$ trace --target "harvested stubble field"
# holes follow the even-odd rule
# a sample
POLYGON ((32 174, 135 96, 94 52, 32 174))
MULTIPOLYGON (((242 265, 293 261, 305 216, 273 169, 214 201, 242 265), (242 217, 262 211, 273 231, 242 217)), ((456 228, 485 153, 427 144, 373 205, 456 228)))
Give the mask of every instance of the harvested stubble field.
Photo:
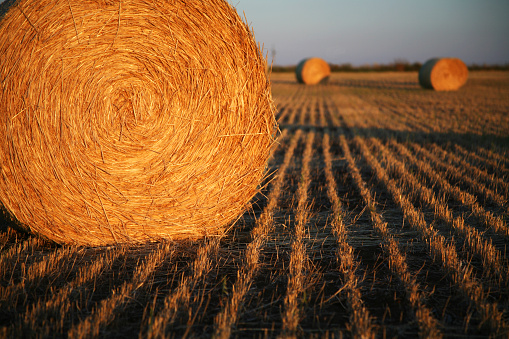
POLYGON ((307 86, 297 84, 292 74, 272 74, 273 93, 278 109, 281 134, 269 164, 269 172, 277 172, 225 238, 192 242, 170 242, 134 247, 83 248, 58 246, 5 228, 0 232, 0 336, 73 337, 318 337, 439 337, 460 338, 509 337, 509 324, 509 73, 472 73, 466 85, 457 92, 435 92, 419 88, 416 73, 372 74, 333 74, 328 85, 307 86))

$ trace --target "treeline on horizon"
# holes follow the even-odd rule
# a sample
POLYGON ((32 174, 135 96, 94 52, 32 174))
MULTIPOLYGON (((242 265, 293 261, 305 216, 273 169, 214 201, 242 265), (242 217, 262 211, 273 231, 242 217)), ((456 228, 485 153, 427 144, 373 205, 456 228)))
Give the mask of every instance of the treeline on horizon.
MULTIPOLYGON (((404 61, 398 61, 388 64, 371 64, 355 66, 350 63, 338 64, 329 64, 332 72, 387 72, 391 71, 398 72, 408 72, 419 71, 422 66, 420 62, 411 63, 404 61)), ((509 71, 509 63, 504 65, 472 64, 467 66, 470 71, 487 70, 509 71)), ((278 65, 272 65, 272 72, 295 72, 297 65, 288 65, 284 66, 278 65)))

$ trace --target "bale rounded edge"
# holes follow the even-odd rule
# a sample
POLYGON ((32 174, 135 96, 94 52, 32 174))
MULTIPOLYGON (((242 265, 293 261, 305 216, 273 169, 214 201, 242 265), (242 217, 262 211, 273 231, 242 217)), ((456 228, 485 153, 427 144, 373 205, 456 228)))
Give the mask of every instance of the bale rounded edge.
POLYGON ((315 58, 308 58, 303 60, 297 65, 296 70, 296 77, 298 82, 303 84, 312 85, 322 83, 326 83, 330 77, 331 71, 329 64, 321 58, 313 57, 315 58))
POLYGON ((233 7, 223 0, 209 0, 150 2, 133 0, 128 2, 80 0, 58 1, 48 0, 16 1, 0 22, 0 78, 3 82, 0 91, 0 200, 5 210, 27 230, 59 243, 95 246, 119 243, 135 243, 168 239, 174 240, 222 235, 247 207, 249 201, 257 192, 264 177, 277 126, 269 79, 265 75, 266 62, 250 29, 233 7))
POLYGON ((420 86, 426 89, 432 89, 438 91, 452 91, 457 90, 465 84, 468 78, 468 69, 461 59, 455 58, 433 58, 424 63, 419 72, 418 80, 419 79, 420 86))

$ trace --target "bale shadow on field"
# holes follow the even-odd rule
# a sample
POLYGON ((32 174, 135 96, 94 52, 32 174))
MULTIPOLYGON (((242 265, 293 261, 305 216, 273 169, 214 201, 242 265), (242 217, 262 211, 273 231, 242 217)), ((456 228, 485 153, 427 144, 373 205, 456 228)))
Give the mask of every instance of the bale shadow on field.
POLYGON ((27 230, 20 226, 18 222, 14 219, 13 219, 5 208, 0 204, 0 233, 5 233, 9 231, 10 228, 20 235, 24 237, 27 237, 31 235, 27 230))

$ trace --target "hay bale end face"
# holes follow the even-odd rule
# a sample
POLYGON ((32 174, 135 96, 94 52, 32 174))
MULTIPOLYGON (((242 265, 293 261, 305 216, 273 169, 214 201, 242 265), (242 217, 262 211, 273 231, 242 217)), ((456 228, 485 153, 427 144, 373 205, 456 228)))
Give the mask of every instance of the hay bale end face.
POLYGON ((225 0, 118 1, 112 0, 25 0, 15 2, 8 10, 0 23, 0 166, 0 200, 4 208, 23 228, 57 242, 87 245, 130 243, 220 235, 236 220, 256 193, 263 178, 276 126, 269 82, 265 74, 266 63, 249 28, 225 0))
POLYGON ((311 58, 302 60, 297 66, 296 71, 297 82, 309 85, 313 85, 327 82, 331 73, 331 69, 327 62, 322 59, 318 58, 311 58))
POLYGON ((426 89, 432 89, 438 91, 453 91, 458 89, 466 83, 468 76, 468 69, 464 63, 459 58, 435 58, 427 61, 421 68, 419 72, 419 82, 422 87, 426 89))

